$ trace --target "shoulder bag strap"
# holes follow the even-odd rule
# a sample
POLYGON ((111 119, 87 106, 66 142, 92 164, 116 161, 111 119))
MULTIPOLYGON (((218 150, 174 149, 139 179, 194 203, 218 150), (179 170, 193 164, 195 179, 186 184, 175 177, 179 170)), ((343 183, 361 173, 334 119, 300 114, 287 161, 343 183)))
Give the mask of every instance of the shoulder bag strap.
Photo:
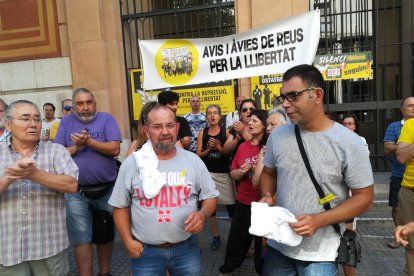
MULTIPOLYGON (((306 153, 300 134, 298 125, 295 125, 295 133, 298 146, 303 160, 306 168, 314 186, 318 194, 320 199, 324 199, 325 195, 321 187, 314 176, 313 172, 310 166, 309 160, 306 153)), ((336 224, 332 224, 333 227, 338 234, 342 236, 341 234, 340 227, 338 223, 334 223, 336 224)), ((323 203, 323 207, 326 211, 327 210, 331 209, 330 203, 328 202, 324 204, 323 203)))

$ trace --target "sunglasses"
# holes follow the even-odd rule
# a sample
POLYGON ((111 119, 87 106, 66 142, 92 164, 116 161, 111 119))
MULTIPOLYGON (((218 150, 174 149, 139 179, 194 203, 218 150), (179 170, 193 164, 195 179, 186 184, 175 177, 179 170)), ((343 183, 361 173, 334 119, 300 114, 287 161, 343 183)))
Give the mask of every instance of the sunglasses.
POLYGON ((280 94, 280 96, 277 96, 276 99, 280 104, 283 104, 285 100, 285 98, 288 102, 292 102, 296 101, 296 97, 300 96, 303 93, 307 91, 317 89, 313 87, 309 87, 311 88, 307 88, 301 91, 297 91, 289 92, 285 94, 280 94))
POLYGON ((252 107, 248 107, 250 108, 243 108, 240 110, 244 113, 248 111, 248 110, 252 111, 256 108, 252 107))
POLYGON ((72 107, 70 106, 64 106, 63 109, 67 111, 73 110, 72 109, 72 107))

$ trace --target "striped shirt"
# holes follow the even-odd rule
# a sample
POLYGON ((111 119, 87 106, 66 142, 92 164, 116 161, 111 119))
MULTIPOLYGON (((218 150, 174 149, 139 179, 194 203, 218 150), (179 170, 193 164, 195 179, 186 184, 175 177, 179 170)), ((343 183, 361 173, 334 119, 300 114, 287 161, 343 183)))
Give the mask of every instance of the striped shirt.
MULTIPOLYGON (((0 265, 9 266, 32 260, 44 259, 55 255, 67 248, 69 244, 67 235, 66 222, 66 214, 64 198, 64 194, 53 190, 31 180, 21 179, 13 182, 4 192, 0 193, 0 265)), ((78 168, 72 159, 69 153, 63 146, 49 142, 39 142, 33 156, 37 168, 51 173, 78 177, 78 168)), ((4 170, 22 157, 19 153, 15 152, 8 136, 7 143, 0 143, 0 177, 4 177, 4 170)))

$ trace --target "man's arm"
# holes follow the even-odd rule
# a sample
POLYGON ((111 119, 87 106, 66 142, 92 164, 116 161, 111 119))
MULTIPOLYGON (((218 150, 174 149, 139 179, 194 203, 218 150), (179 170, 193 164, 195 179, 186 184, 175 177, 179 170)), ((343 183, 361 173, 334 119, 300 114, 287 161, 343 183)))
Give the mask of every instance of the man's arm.
POLYGON ((115 225, 118 232, 123 243, 131 258, 139 258, 142 253, 144 249, 143 244, 139 241, 133 239, 131 231, 131 225, 130 208, 128 207, 122 208, 118 208, 114 207, 113 216, 115 225))
POLYGON ((2 193, 10 186, 13 181, 13 180, 7 177, 8 176, 3 176, 1 177, 0 178, 0 193, 2 193))
POLYGON ((80 149, 85 146, 88 146, 99 152, 111 157, 115 157, 119 155, 120 151, 120 142, 118 141, 101 142, 94 139, 90 137, 87 131, 83 130, 80 134, 75 133, 71 134, 71 138, 75 146, 67 148, 72 155, 76 153, 80 149))
POLYGON ((205 221, 209 217, 213 214, 216 209, 217 199, 215 198, 209 198, 204 200, 203 199, 202 205, 200 211, 197 211, 190 214, 184 222, 186 226, 184 231, 195 234, 201 232, 203 228, 205 221))
POLYGON ((19 165, 13 165, 5 169, 5 176, 1 178, 0 183, 0 190, 4 187, 6 188, 10 185, 12 181, 20 179, 29 179, 33 181, 56 191, 64 193, 75 193, 77 190, 78 183, 75 177, 68 175, 62 175, 51 173, 41 170, 36 167, 34 163, 19 165))
POLYGON ((275 195, 277 184, 276 180, 277 176, 277 172, 276 169, 264 166, 260 175, 260 190, 261 198, 260 202, 266 203, 270 206, 274 206, 273 196, 275 195))
POLYGON ((384 142, 384 151, 385 155, 394 155, 396 152, 397 148, 397 144, 393 142, 384 142))
POLYGON ((414 157, 414 144, 409 144, 401 142, 397 144, 396 156, 397 160, 401 163, 406 163, 406 162, 414 157))
POLYGON ((184 149, 189 150, 190 148, 191 142, 191 138, 190 136, 186 136, 181 138, 180 137, 180 141, 184 149))
POLYGON ((337 223, 343 222, 355 217, 356 217, 366 211, 372 206, 373 200, 373 184, 371 186, 359 189, 351 189, 352 196, 337 206, 327 211, 316 214, 306 214, 297 216, 296 218, 299 222, 290 223, 290 225, 296 233, 302 236, 311 236, 320 228, 328 226, 337 223))

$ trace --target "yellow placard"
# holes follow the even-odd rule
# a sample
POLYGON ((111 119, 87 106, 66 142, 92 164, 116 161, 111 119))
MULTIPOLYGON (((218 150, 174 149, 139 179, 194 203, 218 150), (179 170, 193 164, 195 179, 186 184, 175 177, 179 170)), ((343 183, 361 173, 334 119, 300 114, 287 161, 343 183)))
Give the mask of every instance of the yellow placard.
MULTIPOLYGON (((206 107, 210 104, 218 104, 221 108, 223 116, 235 110, 234 89, 233 80, 206 84, 184 87, 176 87, 172 90, 180 95, 180 99, 178 105, 177 115, 181 116, 191 111, 190 102, 191 97, 198 96, 201 102, 201 111, 205 113, 206 107)), ((139 115, 144 104, 149 101, 157 101, 158 95, 162 90, 155 90, 145 91, 142 89, 143 85, 143 77, 141 69, 132 69, 130 72, 133 106, 133 115, 134 120, 139 120, 139 115)))
POLYGON ((340 80, 344 79, 367 78, 372 78, 372 63, 371 52, 355 52, 353 53, 334 54, 328 55, 321 55, 315 57, 314 66, 317 67, 322 74, 325 80, 340 80))
POLYGON ((282 80, 283 74, 271 74, 273 75, 268 75, 253 77, 251 77, 251 99, 255 100, 258 109, 264 109, 268 110, 274 108, 276 105, 275 101, 275 97, 280 95, 280 90, 282 86, 282 80))

